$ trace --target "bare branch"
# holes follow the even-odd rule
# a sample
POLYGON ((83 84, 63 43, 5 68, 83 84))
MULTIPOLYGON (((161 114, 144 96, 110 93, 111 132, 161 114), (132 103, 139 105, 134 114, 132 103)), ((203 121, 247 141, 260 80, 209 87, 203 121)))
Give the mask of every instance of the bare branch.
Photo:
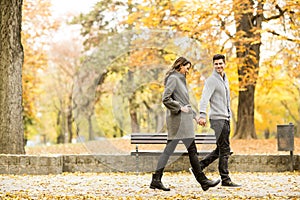
POLYGON ((293 114, 291 110, 288 105, 288 103, 284 100, 279 101, 281 102, 281 103, 288 112, 290 116, 291 116, 294 121, 297 121, 297 119, 293 114))
POLYGON ((275 19, 277 19, 283 16, 284 14, 288 9, 284 9, 284 10, 281 9, 278 4, 274 7, 279 11, 279 14, 277 15, 272 16, 268 18, 263 17, 263 21, 269 21, 275 19))
POLYGON ((226 24, 225 20, 222 20, 222 19, 218 14, 217 18, 220 20, 221 24, 221 30, 224 31, 227 36, 231 39, 233 38, 233 37, 227 29, 226 31, 226 24))
POLYGON ((146 101, 143 101, 143 104, 146 106, 147 110, 152 111, 153 111, 153 110, 146 101))
POLYGON ((274 35, 282 37, 286 40, 289 41, 293 42, 300 43, 300 39, 296 39, 290 38, 286 36, 280 34, 273 30, 268 30, 266 31, 274 35))
POLYGON ((231 38, 230 36, 225 42, 224 40, 224 44, 223 42, 220 52, 223 52, 226 44, 231 38))

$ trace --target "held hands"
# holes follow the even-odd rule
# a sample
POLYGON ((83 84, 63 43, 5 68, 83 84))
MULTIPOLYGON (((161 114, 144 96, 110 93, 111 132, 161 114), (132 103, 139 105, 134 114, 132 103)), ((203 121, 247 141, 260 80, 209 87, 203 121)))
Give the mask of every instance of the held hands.
POLYGON ((200 118, 200 116, 197 120, 197 123, 202 126, 206 126, 206 119, 204 118, 200 118))
MULTIPOLYGON (((199 117, 199 118, 196 117, 195 119, 197 123, 198 124, 202 126, 206 126, 206 119, 204 118, 199 117)), ((183 112, 188 113, 190 108, 189 108, 187 105, 182 107, 179 109, 183 112)))

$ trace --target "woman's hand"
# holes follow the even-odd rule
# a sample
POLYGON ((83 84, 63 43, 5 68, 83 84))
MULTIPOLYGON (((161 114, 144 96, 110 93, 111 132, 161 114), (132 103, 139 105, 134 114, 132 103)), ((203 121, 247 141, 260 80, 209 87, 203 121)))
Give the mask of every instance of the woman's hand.
POLYGON ((187 113, 189 112, 189 108, 186 104, 186 106, 181 107, 181 111, 187 113))

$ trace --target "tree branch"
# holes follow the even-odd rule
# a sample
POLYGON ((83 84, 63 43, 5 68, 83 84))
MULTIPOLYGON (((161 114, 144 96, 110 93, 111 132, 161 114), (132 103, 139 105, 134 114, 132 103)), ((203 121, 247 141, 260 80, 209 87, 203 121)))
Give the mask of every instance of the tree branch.
POLYGON ((275 7, 279 12, 279 14, 277 15, 272 16, 268 18, 264 17, 263 16, 263 21, 269 21, 275 19, 277 19, 283 16, 284 14, 288 9, 286 9, 282 10, 279 6, 278 3, 275 7))
POLYGON ((219 16, 216 17, 220 20, 221 24, 221 30, 224 31, 227 36, 231 39, 233 38, 233 37, 227 29, 226 31, 226 24, 225 20, 221 20, 223 19, 219 16))
POLYGON ((143 104, 146 106, 147 110, 152 111, 153 111, 153 110, 146 101, 143 101, 143 104))
POLYGON ((296 39, 290 38, 286 36, 280 34, 273 30, 268 30, 266 31, 276 36, 279 36, 284 38, 285 40, 293 42, 300 43, 300 39, 296 39))
POLYGON ((291 116, 294 121, 297 121, 297 119, 293 114, 289 107, 288 108, 288 103, 284 100, 282 100, 280 101, 283 106, 288 112, 290 116, 291 116))
POLYGON ((230 36, 227 40, 226 39, 222 45, 220 52, 223 52, 225 48, 226 43, 232 38, 230 36))

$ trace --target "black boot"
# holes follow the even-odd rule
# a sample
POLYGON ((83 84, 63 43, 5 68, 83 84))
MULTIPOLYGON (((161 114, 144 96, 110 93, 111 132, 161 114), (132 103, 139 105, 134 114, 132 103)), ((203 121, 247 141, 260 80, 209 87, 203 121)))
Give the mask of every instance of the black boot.
POLYGON ((190 169, 189 169, 194 176, 195 176, 196 180, 200 183, 201 186, 204 191, 208 190, 210 187, 214 187, 220 183, 220 180, 219 179, 214 181, 208 179, 203 172, 195 173, 193 169, 191 167, 190 169))
POLYGON ((164 187, 164 186, 161 181, 162 175, 163 174, 153 174, 152 176, 152 180, 150 186, 151 189, 159 189, 165 191, 170 191, 170 188, 168 188, 164 187))

